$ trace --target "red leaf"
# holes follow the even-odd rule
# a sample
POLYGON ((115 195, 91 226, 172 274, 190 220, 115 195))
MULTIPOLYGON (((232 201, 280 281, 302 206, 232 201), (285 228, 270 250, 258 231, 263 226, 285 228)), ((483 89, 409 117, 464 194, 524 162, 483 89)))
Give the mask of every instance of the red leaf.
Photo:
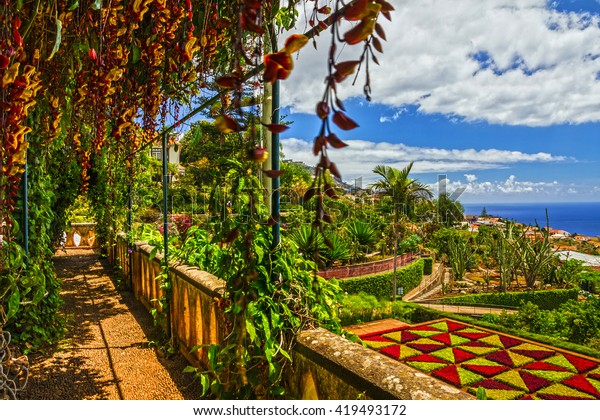
POLYGON ((329 185, 326 185, 325 192, 325 194, 329 197, 333 199, 338 199, 339 197, 336 193, 335 189, 329 185))
POLYGON ((380 38, 387 41, 385 32, 382 26, 378 23, 375 26, 375 31, 380 38))
POLYGON ((323 136, 319 136, 315 138, 313 146, 313 154, 316 156, 320 153, 322 148, 325 144, 325 142, 326 138, 323 136))
POLYGON ((377 3, 381 5, 381 9, 382 13, 385 12, 387 13, 388 12, 395 10, 395 9, 390 3, 385 0, 375 0, 376 2, 377 3))
POLYGON ((378 52, 383 53, 383 50, 382 45, 379 39, 374 37, 372 39, 372 43, 374 47, 378 52))
POLYGON ((0 70, 7 69, 10 63, 10 60, 6 55, 0 54, 0 70))
POLYGON ((267 177, 272 178, 276 178, 280 177, 284 170, 265 170, 267 171, 263 171, 267 177))
POLYGON ((355 128, 359 125, 353 120, 348 117, 341 111, 336 111, 335 113, 334 111, 333 121, 338 127, 344 130, 350 130, 355 128))
POLYGON ((330 109, 327 103, 323 101, 322 101, 317 104, 316 108, 316 112, 319 118, 321 119, 325 119, 329 115, 330 109))
POLYGON ((328 143, 333 147, 336 148, 343 148, 348 146, 348 144, 347 144, 338 138, 334 133, 330 133, 327 138, 328 143))
POLYGON ((306 201, 307 201, 311 199, 317 193, 317 189, 315 187, 311 187, 304 193, 303 200, 306 201))
POLYGON ((94 48, 90 48, 92 49, 88 50, 88 56, 90 60, 95 61, 97 60, 97 54, 94 48))
POLYGON ((289 126, 288 125, 280 124, 261 124, 264 126, 271 132, 274 133, 281 133, 289 129, 289 126))
POLYGON ((331 162, 329 165, 329 170, 333 176, 337 177, 338 179, 342 179, 341 174, 338 169, 335 163, 331 162))

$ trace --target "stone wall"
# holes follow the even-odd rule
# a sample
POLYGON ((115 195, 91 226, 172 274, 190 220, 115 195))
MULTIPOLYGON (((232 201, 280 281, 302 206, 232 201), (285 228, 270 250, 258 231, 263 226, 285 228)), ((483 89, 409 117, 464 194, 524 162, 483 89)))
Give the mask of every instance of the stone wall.
MULTIPOLYGON (((472 399, 472 396, 407 366, 323 329, 302 331, 291 354, 293 362, 283 379, 289 398, 354 400, 358 398, 375 399, 430 399, 443 400, 472 399)), ((191 354, 190 350, 196 347, 221 341, 222 321, 218 304, 225 285, 223 281, 195 267, 172 263, 169 270, 173 288, 167 327, 180 351, 192 364, 207 366, 207 356, 204 348, 191 354)), ((130 249, 124 240, 119 240, 116 246, 110 250, 109 257, 112 263, 122 268, 125 284, 133 290, 136 297, 150 309, 158 309, 157 301, 163 294, 156 277, 161 271, 160 262, 162 257, 159 253, 150 260, 151 247, 143 243, 137 243, 130 249)))

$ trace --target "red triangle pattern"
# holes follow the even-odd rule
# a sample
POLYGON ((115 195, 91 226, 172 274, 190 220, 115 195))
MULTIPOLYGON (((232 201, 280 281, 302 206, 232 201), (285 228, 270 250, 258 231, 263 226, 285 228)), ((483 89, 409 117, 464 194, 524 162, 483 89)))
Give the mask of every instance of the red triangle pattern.
POLYGON ((596 398, 600 398, 600 393, 587 379, 584 375, 577 375, 562 381, 562 384, 590 394, 596 397, 596 398))
POLYGON ((456 365, 449 365, 445 367, 435 370, 431 373, 432 375, 450 383, 460 388, 462 386, 456 365))
POLYGON ((485 379, 483 380, 478 382, 471 385, 470 386, 474 388, 477 388, 482 387, 488 389, 493 389, 513 391, 517 390, 516 388, 512 387, 507 384, 491 379, 485 379))
POLYGON ((516 349, 512 349, 513 352, 524 356, 530 357, 534 359, 539 360, 553 356, 556 354, 554 351, 538 350, 528 350, 516 349))
POLYGON ((441 334, 436 335, 429 337, 429 338, 433 340, 438 341, 449 346, 453 343, 451 343, 451 338, 449 333, 443 333, 441 334))
POLYGON ((549 363, 541 361, 537 361, 528 364, 522 367, 522 369, 535 370, 545 370, 554 371, 567 372, 568 370, 566 368, 549 363))
POLYGON ((514 364, 510 356, 507 351, 503 350, 496 352, 490 354, 485 357, 488 360, 503 364, 509 367, 514 367, 514 364))
POLYGON ((531 393, 535 392, 551 384, 551 382, 545 379, 523 371, 520 371, 519 373, 525 384, 531 393))
POLYGON ((455 363, 461 363, 474 358, 478 357, 478 356, 472 353, 463 350, 459 348, 453 348, 453 351, 455 359, 455 363))
POLYGON ((448 328, 448 332, 452 332, 460 330, 465 328, 465 325, 463 324, 448 320, 447 322, 446 320, 446 324, 448 328))
POLYGON ((400 355, 400 345, 393 345, 395 346, 391 346, 383 348, 379 350, 380 352, 389 356, 395 359, 399 359, 400 355))
POLYGON ((587 378, 600 379, 600 373, 589 373, 600 366, 599 362, 575 355, 545 348, 543 344, 538 344, 543 350, 514 349, 514 347, 527 342, 500 333, 496 333, 505 349, 499 349, 477 340, 493 334, 488 332, 462 331, 468 328, 476 328, 466 324, 448 320, 434 320, 430 323, 446 322, 448 332, 431 327, 426 324, 415 327, 404 327, 361 336, 365 340, 395 343, 377 351, 398 361, 401 355, 401 345, 382 335, 392 332, 401 331, 400 342, 424 353, 399 361, 403 363, 408 362, 440 363, 446 365, 429 373, 429 374, 464 390, 458 370, 458 366, 486 378, 468 387, 473 388, 483 387, 485 389, 503 391, 516 391, 513 386, 493 378, 498 374, 516 368, 507 349, 516 354, 533 358, 535 361, 521 367, 518 372, 529 392, 517 399, 583 399, 565 395, 551 395, 541 391, 554 383, 560 384, 573 390, 588 395, 592 398, 600 399, 600 392, 587 378), (551 381, 524 370, 565 372, 569 370, 543 360, 556 355, 563 355, 580 373, 560 381, 551 381), (461 343, 461 346, 484 347, 496 350, 492 353, 481 357, 457 347, 453 347, 450 332, 472 340, 467 343, 461 343), (454 365, 427 353, 444 348, 451 348, 454 355, 454 365), (440 344, 419 344, 412 341, 424 338, 411 330, 422 331, 434 331, 439 332, 427 338, 440 344), (502 364, 502 366, 487 366, 470 364, 469 360, 479 357, 502 364))
POLYGON ((504 346, 506 348, 510 348, 518 345, 523 343, 523 342, 515 338, 509 336, 499 335, 500 340, 504 346))
POLYGON ((419 355, 413 356, 405 360, 408 361, 420 362, 433 363, 442 363, 447 364, 448 362, 446 361, 429 354, 423 354, 419 355))
POLYGON ((576 356, 568 354, 564 354, 564 356, 578 371, 580 373, 590 370, 599 366, 599 364, 595 362, 576 356))
POLYGON ((467 363, 463 363, 462 367, 471 371, 479 374, 489 378, 496 375, 506 371, 510 369, 509 367, 505 366, 492 366, 476 365, 472 365, 467 363))
POLYGON ((448 347, 442 344, 425 344, 409 343, 406 345, 408 345, 413 348, 422 352, 427 353, 442 349, 443 348, 448 347))

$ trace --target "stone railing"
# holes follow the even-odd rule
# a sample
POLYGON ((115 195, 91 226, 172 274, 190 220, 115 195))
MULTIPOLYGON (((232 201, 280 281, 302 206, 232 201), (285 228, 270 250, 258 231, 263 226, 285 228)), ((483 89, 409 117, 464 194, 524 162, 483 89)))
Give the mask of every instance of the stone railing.
POLYGON ((96 237, 95 223, 71 223, 66 232, 65 233, 65 248, 97 248, 96 237))
MULTIPOLYGON (((430 399, 441 400, 474 399, 470 395, 381 354, 351 342, 344 338, 322 329, 303 331, 297 338, 297 343, 291 354, 293 362, 283 379, 289 398, 354 400, 358 398, 383 399, 430 399)), ((207 366, 207 352, 202 349, 191 354, 190 350, 196 346, 221 342, 223 333, 221 313, 218 304, 225 285, 223 281, 197 268, 179 264, 171 264, 169 272, 172 283, 172 297, 168 319, 171 335, 182 353, 192 364, 207 366)), ((119 240, 108 256, 111 261, 122 268, 126 285, 132 289, 136 297, 150 309, 158 309, 157 303, 163 293, 156 278, 161 271, 161 254, 150 259, 151 247, 143 243, 137 243, 130 249, 124 240, 119 240)))
MULTIPOLYGON (((327 279, 333 278, 340 279, 365 276, 371 274, 375 274, 393 270, 394 262, 394 257, 378 261, 338 267, 334 267, 324 270, 318 272, 319 275, 327 279)), ((419 256, 411 252, 396 256, 397 263, 397 267, 401 267, 407 265, 419 256)))

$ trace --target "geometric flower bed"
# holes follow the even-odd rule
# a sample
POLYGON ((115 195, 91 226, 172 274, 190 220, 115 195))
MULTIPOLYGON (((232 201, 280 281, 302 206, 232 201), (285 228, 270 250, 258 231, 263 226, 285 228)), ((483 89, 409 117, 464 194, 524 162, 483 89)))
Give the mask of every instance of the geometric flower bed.
POLYGON ((591 400, 600 399, 600 361, 589 357, 575 354, 529 341, 447 319, 440 319, 412 326, 408 326, 388 331, 359 335, 368 347, 468 392, 475 394, 480 386, 484 388, 488 399, 562 399, 591 400))

